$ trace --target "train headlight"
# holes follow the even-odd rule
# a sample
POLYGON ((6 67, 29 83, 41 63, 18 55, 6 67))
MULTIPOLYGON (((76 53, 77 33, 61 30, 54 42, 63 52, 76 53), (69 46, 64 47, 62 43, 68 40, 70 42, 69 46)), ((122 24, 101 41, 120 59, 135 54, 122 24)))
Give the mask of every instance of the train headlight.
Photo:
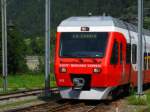
POLYGON ((94 68, 93 71, 95 73, 100 73, 101 71, 101 69, 99 68, 94 68))
POLYGON ((66 73, 67 71, 68 70, 64 67, 60 67, 60 72, 62 73, 66 73))

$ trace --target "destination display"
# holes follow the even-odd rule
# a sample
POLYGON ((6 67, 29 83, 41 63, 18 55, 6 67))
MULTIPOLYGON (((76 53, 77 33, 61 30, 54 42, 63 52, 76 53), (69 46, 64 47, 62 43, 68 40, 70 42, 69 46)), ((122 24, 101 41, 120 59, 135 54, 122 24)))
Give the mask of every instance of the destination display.
POLYGON ((83 38, 87 39, 91 39, 95 38, 93 39, 97 38, 97 35, 95 34, 89 33, 91 34, 85 33, 86 34, 82 33, 84 34, 80 33, 81 34, 75 33, 77 34, 72 34, 72 38, 77 39, 85 39, 83 38))

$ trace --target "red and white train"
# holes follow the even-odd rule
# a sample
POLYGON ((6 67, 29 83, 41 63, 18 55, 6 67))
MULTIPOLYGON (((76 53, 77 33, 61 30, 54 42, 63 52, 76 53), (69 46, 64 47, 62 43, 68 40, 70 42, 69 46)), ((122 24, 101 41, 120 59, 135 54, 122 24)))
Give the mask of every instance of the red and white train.
MULTIPOLYGON (((106 99, 110 96, 117 94, 122 91, 127 92, 129 87, 131 86, 135 87, 137 84, 137 48, 138 40, 137 27, 133 25, 111 17, 106 17, 102 16, 94 17, 72 17, 65 20, 58 26, 57 33, 56 41, 55 60, 55 73, 57 82, 60 92, 62 99, 84 99, 97 100, 106 99)), ((143 80, 145 84, 150 83, 150 33, 148 30, 144 30, 143 33, 143 65, 143 80)))

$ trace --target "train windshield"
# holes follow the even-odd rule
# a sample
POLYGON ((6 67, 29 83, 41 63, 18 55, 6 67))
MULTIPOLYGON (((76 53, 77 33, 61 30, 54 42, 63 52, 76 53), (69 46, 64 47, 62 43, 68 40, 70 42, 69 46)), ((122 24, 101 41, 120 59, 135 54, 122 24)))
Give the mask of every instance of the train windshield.
POLYGON ((76 58, 83 57, 90 58, 94 57, 96 58, 100 58, 104 57, 105 52, 108 38, 108 33, 104 32, 64 32, 66 33, 61 33, 60 46, 60 55, 61 57, 76 58))

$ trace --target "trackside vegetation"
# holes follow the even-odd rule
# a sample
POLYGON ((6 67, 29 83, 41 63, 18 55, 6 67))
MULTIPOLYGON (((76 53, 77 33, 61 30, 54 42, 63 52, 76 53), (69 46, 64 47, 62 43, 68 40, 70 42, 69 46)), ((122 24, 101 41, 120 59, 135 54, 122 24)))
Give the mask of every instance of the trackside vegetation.
MULTIPOLYGON (((25 90, 31 89, 44 88, 44 74, 17 74, 15 75, 9 75, 8 78, 8 91, 12 91, 25 90)), ((51 79, 50 83, 51 87, 56 87, 56 84, 55 79, 53 74, 51 74, 51 79)), ((1 88, 0 92, 2 92, 2 77, 0 77, 0 90, 1 88)))
POLYGON ((149 90, 144 93, 146 94, 140 97, 134 94, 130 96, 126 99, 128 99, 128 104, 131 105, 139 106, 143 106, 147 107, 143 110, 139 110, 138 112, 150 112, 150 90, 149 90))

